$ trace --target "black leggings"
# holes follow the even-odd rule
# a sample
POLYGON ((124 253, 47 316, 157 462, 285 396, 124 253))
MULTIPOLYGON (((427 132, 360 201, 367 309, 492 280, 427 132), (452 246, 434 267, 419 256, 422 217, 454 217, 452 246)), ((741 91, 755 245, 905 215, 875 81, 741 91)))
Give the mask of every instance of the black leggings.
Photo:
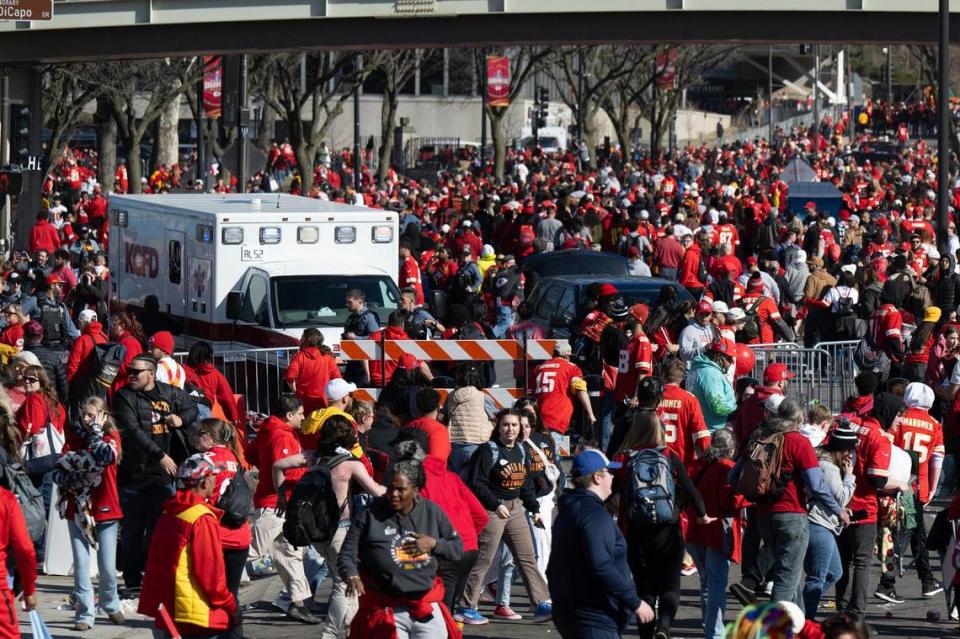
POLYGON ((659 598, 658 618, 651 622, 639 626, 639 635, 641 639, 653 639, 656 630, 669 630, 679 608, 680 594, 681 568, 684 552, 684 542, 679 524, 665 524, 630 528, 628 536, 628 562, 635 581, 638 595, 653 608, 659 598))
POLYGON ((225 576, 228 589, 236 597, 238 597, 238 592, 249 551, 249 548, 243 549, 223 549, 223 553, 225 568, 225 576))
POLYGON ((440 566, 440 574, 444 587, 444 602, 452 614, 457 601, 461 600, 467 579, 479 556, 479 550, 463 551, 461 559, 455 562, 442 562, 440 566))

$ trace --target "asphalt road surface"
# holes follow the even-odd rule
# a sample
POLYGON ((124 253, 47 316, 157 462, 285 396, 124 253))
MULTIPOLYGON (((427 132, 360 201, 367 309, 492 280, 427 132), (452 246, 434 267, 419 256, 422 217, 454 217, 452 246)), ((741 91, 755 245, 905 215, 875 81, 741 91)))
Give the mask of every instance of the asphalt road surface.
MULTIPOLYGON (((928 599, 921 598, 919 581, 914 570, 909 569, 897 583, 897 591, 907 602, 897 605, 887 604, 871 596, 869 602, 868 622, 882 636, 910 639, 949 637, 960 637, 960 623, 948 621, 944 594, 928 599), (940 614, 940 622, 929 622, 926 615, 932 611, 940 614)), ((96 628, 83 634, 71 631, 73 620, 73 611, 57 608, 67 604, 73 578, 42 576, 38 593, 40 614, 46 621, 54 637, 84 636, 93 639, 119 639, 148 638, 151 621, 134 613, 128 615, 128 626, 115 627, 103 616, 98 617, 96 628)), ((301 639, 306 636, 318 636, 317 630, 289 620, 271 605, 280 588, 279 577, 273 576, 245 584, 241 592, 242 602, 250 607, 245 614, 244 635, 250 639, 301 639)), ((508 639, 559 637, 551 623, 533 624, 524 588, 518 577, 513 589, 513 606, 525 619, 517 622, 493 621, 486 626, 465 626, 464 636, 468 638, 493 637, 508 639)), ((684 577, 679 617, 675 624, 673 635, 674 639, 701 637, 698 589, 698 576, 684 577)), ((739 604, 730 596, 726 618, 730 622, 740 610, 739 604)), ((321 588, 316 599, 325 603, 330 588, 328 580, 321 588)), ((30 627, 25 616, 21 615, 21 631, 29 637, 30 627)), ((492 612, 492 603, 483 603, 480 610, 489 616, 492 612)), ((875 565, 872 575, 874 584, 879 577, 879 565, 875 565)), ((939 559, 933 558, 935 573, 939 576, 939 559)), ((739 578, 739 570, 735 567, 731 572, 731 579, 739 578)), ((628 632, 626 636, 636 636, 636 629, 628 632)), ((829 614, 831 607, 820 614, 829 614)))

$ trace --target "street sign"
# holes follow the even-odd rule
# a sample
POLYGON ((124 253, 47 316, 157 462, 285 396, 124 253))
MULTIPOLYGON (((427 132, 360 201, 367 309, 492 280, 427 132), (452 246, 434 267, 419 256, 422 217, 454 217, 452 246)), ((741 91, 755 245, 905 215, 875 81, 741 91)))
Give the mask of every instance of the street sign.
POLYGON ((53 0, 0 0, 0 21, 49 21, 53 19, 53 0))
POLYGON ((22 175, 20 171, 0 170, 0 196, 19 196, 22 190, 22 175))

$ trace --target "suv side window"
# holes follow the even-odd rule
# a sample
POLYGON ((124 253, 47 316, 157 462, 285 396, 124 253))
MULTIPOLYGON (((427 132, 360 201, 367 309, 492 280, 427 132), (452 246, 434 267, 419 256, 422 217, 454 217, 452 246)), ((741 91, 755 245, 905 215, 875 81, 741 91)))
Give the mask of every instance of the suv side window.
POLYGON ((573 288, 565 288, 561 297, 555 314, 563 316, 572 319, 576 313, 575 296, 573 288))
POLYGON ((563 287, 559 285, 552 285, 544 294, 536 312, 537 316, 548 319, 556 313, 557 305, 564 291, 563 287))

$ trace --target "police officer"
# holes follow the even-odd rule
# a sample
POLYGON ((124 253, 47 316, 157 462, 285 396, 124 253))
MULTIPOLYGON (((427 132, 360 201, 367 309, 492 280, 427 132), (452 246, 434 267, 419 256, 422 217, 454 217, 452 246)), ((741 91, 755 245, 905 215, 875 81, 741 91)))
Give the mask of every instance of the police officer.
MULTIPOLYGON (((346 292, 345 307, 350 313, 345 324, 342 340, 359 340, 368 339, 371 334, 379 330, 380 326, 379 318, 372 310, 368 309, 365 303, 365 293, 358 289, 353 289, 346 292)), ((369 374, 365 362, 351 361, 346 364, 344 375, 345 379, 360 386, 367 385, 369 374)))
POLYGON ((446 329, 423 306, 416 304, 416 291, 409 287, 403 289, 400 294, 400 309, 408 312, 408 318, 404 328, 408 335, 413 339, 419 340, 428 339, 433 332, 441 333, 446 329))

